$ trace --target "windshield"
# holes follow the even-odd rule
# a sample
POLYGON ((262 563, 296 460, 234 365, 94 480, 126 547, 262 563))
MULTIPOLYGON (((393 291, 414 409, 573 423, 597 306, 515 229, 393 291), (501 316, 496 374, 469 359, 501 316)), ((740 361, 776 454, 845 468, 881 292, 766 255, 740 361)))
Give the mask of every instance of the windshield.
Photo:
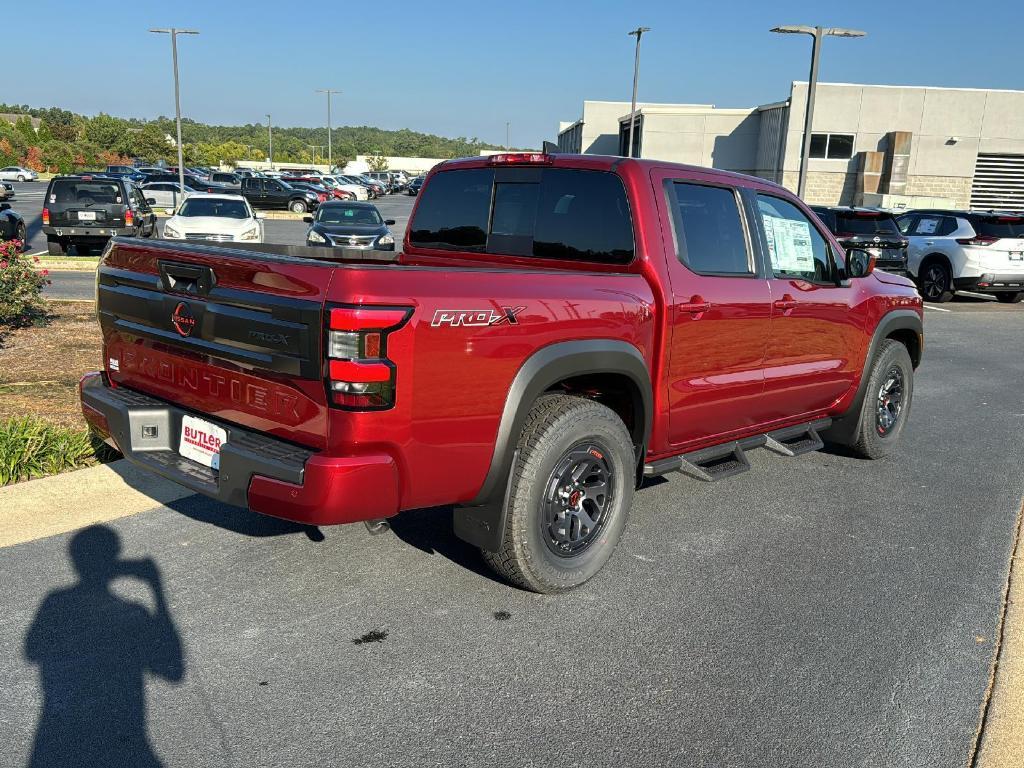
POLYGON ((184 217, 216 217, 236 219, 246 219, 251 217, 247 206, 244 201, 209 198, 201 198, 193 197, 187 199, 182 205, 177 215, 184 217))
POLYGON ((378 226, 382 225, 382 220, 376 208, 364 207, 334 206, 321 206, 318 210, 316 219, 318 223, 337 225, 368 226, 378 226))
POLYGON ((899 234, 899 229, 893 217, 889 215, 845 215, 837 212, 837 229, 841 232, 858 235, 899 234))

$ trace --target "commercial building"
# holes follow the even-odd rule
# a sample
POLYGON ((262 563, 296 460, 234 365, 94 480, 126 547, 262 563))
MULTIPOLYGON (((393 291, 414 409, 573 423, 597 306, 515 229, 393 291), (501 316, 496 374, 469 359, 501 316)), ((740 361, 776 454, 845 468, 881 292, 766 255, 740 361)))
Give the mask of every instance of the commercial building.
MULTIPOLYGON (((888 207, 935 205, 962 207, 1024 209, 1024 92, 952 88, 819 83, 816 98, 806 197, 810 203, 882 205, 888 207)), ((795 191, 799 172, 807 83, 794 82, 787 100, 748 109, 721 109, 709 104, 639 104, 631 116, 629 102, 584 101, 582 119, 559 126, 558 151, 626 155, 630 119, 634 125, 634 155, 730 170, 766 177, 795 191)))

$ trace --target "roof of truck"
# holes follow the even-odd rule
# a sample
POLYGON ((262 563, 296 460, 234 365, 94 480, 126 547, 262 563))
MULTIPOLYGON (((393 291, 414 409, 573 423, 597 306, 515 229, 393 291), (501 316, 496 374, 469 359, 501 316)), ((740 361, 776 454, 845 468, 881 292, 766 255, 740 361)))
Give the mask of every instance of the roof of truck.
POLYGON ((480 168, 495 166, 502 167, 527 167, 531 165, 545 165, 549 167, 573 167, 613 171, 626 163, 651 169, 660 168, 678 169, 683 172, 709 174, 722 178, 750 181, 767 186, 783 189, 781 185, 764 178, 720 169, 642 158, 628 158, 620 156, 589 154, 565 154, 561 153, 544 155, 540 152, 509 152, 486 156, 477 156, 448 160, 435 166, 433 170, 455 167, 480 168), (529 162, 504 164, 494 158, 500 158, 506 155, 543 155, 551 160, 533 163, 529 162))

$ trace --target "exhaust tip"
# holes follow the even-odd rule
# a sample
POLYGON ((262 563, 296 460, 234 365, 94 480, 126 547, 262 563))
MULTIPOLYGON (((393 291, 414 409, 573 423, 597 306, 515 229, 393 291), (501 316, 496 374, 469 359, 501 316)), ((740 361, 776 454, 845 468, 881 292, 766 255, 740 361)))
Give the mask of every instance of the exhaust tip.
POLYGON ((368 531, 371 535, 378 535, 386 532, 390 530, 391 526, 388 520, 382 518, 380 519, 369 520, 365 521, 365 525, 368 531))

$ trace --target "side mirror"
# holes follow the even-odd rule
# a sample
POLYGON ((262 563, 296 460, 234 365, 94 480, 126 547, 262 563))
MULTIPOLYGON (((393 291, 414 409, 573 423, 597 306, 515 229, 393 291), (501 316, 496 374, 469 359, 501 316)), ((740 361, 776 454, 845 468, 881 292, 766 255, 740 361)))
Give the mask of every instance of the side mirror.
POLYGON ((303 216, 303 221, 306 223, 312 223, 313 221, 313 217, 309 215, 305 215, 307 216, 303 216))
POLYGON ((146 203, 150 205, 154 205, 157 202, 155 198, 146 198, 146 203))
POLYGON ((393 219, 386 219, 384 223, 387 225, 391 226, 395 225, 396 221, 393 219))
POLYGON ((165 213, 170 216, 173 216, 175 212, 173 208, 165 208, 165 213))
POLYGON ((846 251, 846 273, 849 278, 860 278, 865 277, 873 272, 876 262, 876 257, 864 249, 853 248, 846 251))

